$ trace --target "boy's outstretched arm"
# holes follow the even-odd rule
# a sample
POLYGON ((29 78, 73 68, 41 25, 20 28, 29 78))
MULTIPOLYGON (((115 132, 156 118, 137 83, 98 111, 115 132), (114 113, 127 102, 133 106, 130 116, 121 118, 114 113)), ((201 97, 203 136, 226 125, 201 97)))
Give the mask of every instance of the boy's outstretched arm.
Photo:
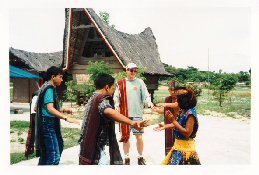
POLYGON ((148 120, 140 121, 142 122, 137 121, 133 121, 121 114, 117 111, 111 108, 107 108, 104 110, 104 114, 118 122, 122 123, 127 124, 134 127, 135 129, 140 130, 144 127, 148 126, 148 120))

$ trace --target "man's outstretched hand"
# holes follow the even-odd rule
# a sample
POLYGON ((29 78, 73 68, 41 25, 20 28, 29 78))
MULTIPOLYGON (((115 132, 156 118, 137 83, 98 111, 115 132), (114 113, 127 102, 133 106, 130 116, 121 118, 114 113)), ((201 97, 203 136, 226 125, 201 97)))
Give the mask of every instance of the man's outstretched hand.
POLYGON ((149 126, 149 120, 144 120, 142 121, 133 121, 132 127, 136 129, 136 130, 140 130, 144 128, 142 127, 146 127, 149 126))
POLYGON ((164 123, 160 123, 154 128, 153 129, 153 130, 158 132, 164 130, 165 130, 165 124, 164 123))

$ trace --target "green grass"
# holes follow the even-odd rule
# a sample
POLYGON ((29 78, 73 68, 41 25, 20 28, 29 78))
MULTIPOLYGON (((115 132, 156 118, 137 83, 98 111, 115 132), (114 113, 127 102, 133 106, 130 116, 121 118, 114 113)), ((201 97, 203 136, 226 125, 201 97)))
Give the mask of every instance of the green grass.
POLYGON ((202 91, 202 95, 198 97, 197 109, 198 113, 203 114, 205 114, 207 110, 208 111, 212 111, 225 114, 227 116, 235 118, 236 113, 237 114, 243 116, 241 117, 250 118, 251 106, 251 89, 249 88, 243 87, 238 87, 233 90, 227 94, 223 103, 222 102, 222 107, 219 106, 219 103, 212 94, 212 91, 209 91, 209 95, 208 96, 208 91, 209 90, 205 89, 202 91))
POLYGON ((12 121, 11 120, 10 125, 11 130, 13 128, 17 130, 27 130, 29 126, 29 122, 27 121, 12 121))
POLYGON ((84 111, 76 111, 78 112, 74 112, 71 116, 71 118, 79 119, 82 120, 83 119, 83 115, 84 111))
MULTIPOLYGON (((10 162, 11 164, 15 164, 24 160, 27 160, 25 156, 24 157, 24 153, 11 153, 10 156, 10 162)), ((35 153, 34 153, 28 157, 28 160, 36 157, 35 153)))
POLYGON ((78 142, 80 133, 80 129, 74 128, 63 128, 62 126, 61 131, 64 142, 64 149, 72 147, 78 145, 78 142))
MULTIPOLYGON (((80 129, 74 128, 63 128, 62 126, 61 131, 64 142, 64 149, 65 149, 78 145, 77 140, 78 142, 80 131, 80 129)), ((10 124, 10 133, 20 133, 27 132, 29 126, 29 122, 27 121, 11 121, 10 124)), ((14 164, 24 160, 26 160, 24 153, 25 150, 21 150, 21 152, 13 153, 10 154, 10 160, 11 164, 14 164)), ((25 144, 26 140, 25 139, 27 138, 21 138, 19 137, 18 139, 20 143, 25 144)), ((36 157, 35 153, 31 155, 30 155, 28 159, 31 159, 36 157)), ((15 140, 10 140, 11 147, 14 141, 15 140)))
MULTIPOLYGON (((198 101, 196 108, 198 113, 201 114, 207 114, 209 110, 210 111, 215 111, 213 112, 221 113, 229 117, 235 118, 237 115, 241 115, 241 116, 246 118, 250 118, 251 114, 250 115, 251 109, 251 88, 249 87, 236 87, 231 91, 230 91, 226 97, 224 102, 222 103, 222 107, 219 106, 219 103, 212 94, 214 92, 213 91, 206 89, 202 89, 202 91, 201 96, 197 97, 198 101)), ((168 96, 169 96, 169 94, 166 88, 160 88, 159 90, 155 91, 154 98, 154 103, 164 102, 164 98, 168 96)))

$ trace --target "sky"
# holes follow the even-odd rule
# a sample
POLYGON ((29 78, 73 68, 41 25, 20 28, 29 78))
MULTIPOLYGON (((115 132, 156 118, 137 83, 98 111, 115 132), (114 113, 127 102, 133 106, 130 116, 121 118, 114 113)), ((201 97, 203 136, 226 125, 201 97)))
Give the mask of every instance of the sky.
MULTIPOLYGON (((183 6, 179 7, 169 6, 171 7, 124 8, 93 8, 97 13, 100 11, 107 11, 110 15, 110 24, 114 24, 116 29, 123 32, 131 34, 136 34, 141 32, 147 27, 151 27, 157 43, 160 56, 162 62, 173 66, 177 68, 187 68, 187 66, 192 66, 202 70, 208 70, 217 72, 221 69, 224 72, 231 72, 248 71, 251 66, 251 8, 246 6, 231 7, 205 6, 183 6)), ((9 47, 12 47, 32 52, 51 52, 63 50, 63 34, 65 23, 64 8, 9 8, 9 47)))

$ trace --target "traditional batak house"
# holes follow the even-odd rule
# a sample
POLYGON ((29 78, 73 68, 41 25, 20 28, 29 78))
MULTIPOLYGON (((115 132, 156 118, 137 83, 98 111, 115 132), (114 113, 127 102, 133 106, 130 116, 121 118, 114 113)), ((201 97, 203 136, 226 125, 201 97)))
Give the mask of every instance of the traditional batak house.
POLYGON ((101 20, 99 16, 95 13, 93 9, 83 8, 71 8, 65 10, 65 19, 64 44, 64 68, 68 73, 72 74, 73 78, 78 82, 86 80, 86 69, 89 61, 103 61, 107 63, 114 73, 124 71, 127 64, 133 62, 144 69, 145 82, 153 100, 153 93, 158 87, 158 80, 160 76, 169 75, 165 70, 160 58, 158 51, 158 47, 156 43, 156 40, 152 32, 151 28, 147 28, 142 32, 138 34, 129 34, 118 31, 101 20))
MULTIPOLYGON (((43 73, 51 66, 53 66, 62 67, 63 57, 63 51, 51 53, 37 53, 29 52, 22 50, 15 49, 11 47, 9 49, 9 64, 16 67, 29 72, 41 76, 39 77, 43 77, 43 73)), ((31 101, 32 93, 34 93, 40 86, 43 82, 43 79, 28 78, 12 77, 11 76, 11 80, 13 83, 13 102, 21 102, 26 103, 31 101)))

